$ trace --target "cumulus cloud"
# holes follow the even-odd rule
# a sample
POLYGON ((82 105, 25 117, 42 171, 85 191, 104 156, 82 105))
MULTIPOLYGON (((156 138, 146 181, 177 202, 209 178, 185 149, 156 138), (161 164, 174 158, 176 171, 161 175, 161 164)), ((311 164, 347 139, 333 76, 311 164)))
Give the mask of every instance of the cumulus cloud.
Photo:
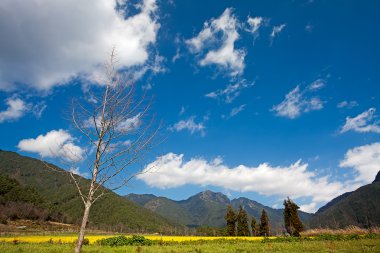
POLYGON ((5 0, 0 2, 0 33, 3 37, 0 41, 0 89, 7 90, 13 89, 20 84, 31 86, 39 90, 47 90, 56 85, 64 84, 74 77, 79 76, 91 79, 95 79, 113 47, 116 47, 119 67, 142 66, 149 58, 149 46, 156 42, 156 36, 160 25, 157 21, 156 12, 157 8, 155 0, 145 0, 137 6, 138 10, 134 15, 124 18, 125 13, 116 6, 118 0, 68 0, 64 1, 34 0, 27 1, 19 0, 5 0))
POLYGON ((360 181, 364 183, 369 183, 374 180, 377 173, 380 169, 380 142, 376 142, 374 143, 362 146, 356 147, 347 151, 344 158, 340 163, 340 167, 350 167, 355 169, 358 175, 354 181, 360 181))
POLYGON ((357 101, 344 101, 340 102, 337 104, 337 108, 346 108, 350 109, 359 105, 357 101))
MULTIPOLYGON (((159 157, 153 162, 147 165, 143 173, 137 176, 137 177, 151 187, 155 187, 163 189, 183 186, 189 184, 204 186, 208 185, 213 186, 222 187, 228 190, 244 192, 257 192, 266 196, 275 196, 283 198, 288 196, 294 199, 305 197, 310 197, 313 203, 324 203, 341 194, 349 190, 352 190, 352 186, 345 187, 342 183, 335 181, 329 181, 327 177, 319 177, 314 173, 308 170, 308 164, 298 161, 288 166, 272 166, 267 163, 263 163, 255 167, 241 165, 231 168, 223 164, 220 159, 215 164, 214 160, 210 162, 201 158, 195 158, 185 161, 183 154, 168 153, 166 155, 159 157)), ((315 210, 316 205, 304 206, 305 210, 315 210)))
POLYGON ((66 131, 61 129, 59 130, 53 130, 49 132, 44 135, 40 135, 36 138, 24 139, 19 142, 17 147, 22 151, 37 153, 42 157, 61 158, 70 161, 79 161, 83 159, 84 150, 80 147, 74 144, 75 138, 66 131))
POLYGON ((316 96, 310 97, 308 94, 317 90, 321 88, 326 84, 320 79, 312 83, 303 90, 301 90, 299 84, 291 91, 286 95, 284 100, 279 104, 272 107, 272 111, 273 111, 279 116, 286 117, 292 119, 299 117, 303 113, 304 113, 316 110, 322 110, 324 102, 320 100, 320 98, 316 96))
POLYGON ((6 110, 0 111, 0 123, 2 123, 8 121, 13 121, 18 119, 24 116, 25 113, 29 110, 28 106, 24 101, 19 98, 8 98, 5 102, 7 106, 6 110))
POLYGON ((352 117, 346 117, 346 121, 343 127, 341 128, 340 133, 343 133, 349 131, 354 131, 362 133, 372 132, 375 133, 380 133, 380 123, 376 118, 375 114, 376 110, 375 108, 371 108, 363 112, 355 117, 351 118, 352 117))
POLYGON ((235 76, 243 73, 245 66, 244 60, 246 53, 244 49, 235 49, 235 43, 239 38, 238 29, 240 25, 236 17, 232 13, 232 8, 227 8, 219 18, 205 22, 202 31, 196 36, 185 41, 192 53, 197 54, 202 54, 202 58, 199 62, 199 65, 203 66, 210 65, 216 65, 223 69, 229 70, 229 76, 235 76))
POLYGON ((209 98, 218 99, 220 99, 226 103, 232 103, 240 94, 243 89, 248 88, 254 85, 254 82, 250 83, 249 84, 245 79, 239 81, 232 84, 227 85, 226 88, 217 90, 206 94, 205 96, 209 98))
POLYGON ((177 132, 185 130, 187 130, 192 134, 196 132, 198 132, 202 135, 206 134, 205 133, 205 127, 203 122, 196 123, 195 120, 195 116, 192 116, 186 120, 181 120, 173 125, 173 126, 169 128, 171 131, 175 131, 177 132))

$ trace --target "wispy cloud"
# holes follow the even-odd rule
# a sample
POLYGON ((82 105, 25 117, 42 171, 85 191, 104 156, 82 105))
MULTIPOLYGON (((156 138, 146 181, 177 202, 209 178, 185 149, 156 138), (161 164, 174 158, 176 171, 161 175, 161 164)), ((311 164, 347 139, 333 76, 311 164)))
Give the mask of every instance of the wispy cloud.
POLYGON ((204 66, 211 65, 215 65, 223 69, 228 70, 230 76, 235 76, 243 73, 245 66, 244 60, 246 53, 244 49, 235 49, 235 43, 239 38, 238 28, 240 25, 237 19, 233 14, 233 9, 227 8, 219 18, 210 20, 204 23, 204 26, 201 32, 196 36, 186 41, 191 53, 202 55, 202 59, 199 61, 199 65, 204 66), (222 39, 217 35, 222 34, 222 39), (213 49, 217 45, 218 49, 213 49))
POLYGON ((337 108, 346 108, 350 109, 359 105, 357 101, 343 101, 337 104, 337 108))
POLYGON ((316 110, 322 110, 324 102, 318 97, 314 96, 308 96, 308 94, 317 90, 321 88, 325 85, 324 80, 319 79, 312 83, 303 90, 301 90, 299 84, 291 91, 286 95, 284 100, 280 104, 273 106, 271 110, 275 112, 279 116, 286 117, 292 119, 299 117, 303 113, 304 113, 316 110))
POLYGON ((282 25, 274 26, 272 29, 272 33, 271 31, 270 38, 270 39, 272 45, 273 41, 278 34, 281 33, 286 26, 286 24, 280 24, 282 25))
POLYGON ((229 115, 230 117, 234 117, 235 116, 245 109, 246 105, 247 104, 243 104, 237 107, 234 107, 231 111, 229 115))
POLYGON ((366 111, 363 112, 355 117, 351 118, 352 117, 346 117, 346 121, 343 127, 341 128, 340 133, 344 133, 348 131, 353 131, 363 133, 373 132, 374 133, 380 133, 380 121, 375 119, 377 118, 375 115, 376 110, 375 108, 371 108, 366 111))
POLYGON ((195 116, 191 116, 191 117, 185 120, 181 120, 173 125, 172 127, 169 127, 169 130, 179 132, 185 130, 189 131, 192 134, 198 132, 203 136, 205 133, 205 129, 204 122, 198 122, 198 124, 195 120, 195 116))
POLYGON ((309 83, 308 89, 312 91, 315 91, 320 89, 324 87, 325 85, 325 81, 322 79, 318 79, 316 80, 310 84, 309 83))
MULTIPOLYGON (((132 116, 128 118, 118 119, 120 120, 113 119, 118 122, 116 127, 117 128, 113 129, 121 132, 131 132, 138 129, 141 126, 142 122, 142 113, 138 113, 134 116, 132 116)), ((99 115, 95 120, 91 117, 87 119, 82 123, 84 128, 88 128, 88 129, 97 127, 99 128, 101 124, 101 116, 99 115)), ((106 119, 104 120, 108 121, 111 119, 106 119)))
POLYGON ((184 114, 186 112, 186 108, 183 106, 182 106, 179 112, 179 114, 180 116, 184 114))
POLYGON ((305 31, 311 33, 313 30, 314 28, 310 23, 305 26, 305 31))
POLYGON ((249 83, 245 80, 244 79, 235 83, 227 85, 226 88, 217 90, 206 94, 205 96, 209 98, 218 99, 220 99, 226 103, 232 103, 240 94, 243 89, 251 87, 254 85, 254 82, 249 83))
POLYGON ((41 102, 33 106, 32 111, 34 115, 37 119, 41 118, 41 117, 43 113, 47 107, 48 106, 44 103, 46 102, 41 102))

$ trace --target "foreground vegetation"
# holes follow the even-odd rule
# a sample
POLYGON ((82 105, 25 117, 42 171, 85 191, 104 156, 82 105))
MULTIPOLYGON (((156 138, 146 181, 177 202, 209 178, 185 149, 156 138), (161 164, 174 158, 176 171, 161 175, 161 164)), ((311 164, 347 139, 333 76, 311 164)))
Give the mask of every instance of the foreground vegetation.
MULTIPOLYGON (((83 248, 83 252, 171 252, 193 252, 197 253, 204 252, 296 252, 380 252, 380 234, 349 234, 345 233, 334 233, 315 235, 311 237, 205 237, 183 236, 162 236, 157 235, 145 236, 125 236, 95 235, 87 236, 86 244, 83 248)), ((73 252, 76 236, 70 235, 54 236, 9 236, 0 238, 0 252, 73 252)))
MULTIPOLYGON (((171 244, 156 244, 149 246, 125 246, 117 247, 93 245, 85 245, 82 252, 137 252, 156 253, 190 252, 198 253, 219 252, 239 252, 243 253, 254 252, 290 252, 294 253, 301 252, 337 252, 341 253, 356 252, 380 252, 380 241, 377 237, 372 239, 346 240, 326 240, 304 241, 280 241, 276 242, 248 241, 239 240, 211 241, 191 242, 171 244)), ((37 244, 23 243, 18 244, 8 243, 0 243, 0 252, 53 252, 72 252, 74 248, 74 244, 61 244, 41 243, 37 244)))

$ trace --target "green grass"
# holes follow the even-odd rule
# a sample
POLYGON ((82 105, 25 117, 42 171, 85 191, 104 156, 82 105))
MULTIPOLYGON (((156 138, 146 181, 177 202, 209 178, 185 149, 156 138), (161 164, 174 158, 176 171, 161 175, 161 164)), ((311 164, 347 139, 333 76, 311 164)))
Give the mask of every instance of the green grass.
MULTIPOLYGON (((201 244, 192 243, 177 245, 168 245, 162 246, 158 245, 148 246, 134 246, 110 247, 93 245, 83 246, 83 252, 90 253, 100 252, 125 253, 129 252, 156 253, 178 253, 182 252, 191 253, 211 253, 218 252, 222 253, 233 252, 237 253, 270 252, 292 253, 303 252, 349 253, 364 252, 380 252, 380 238, 368 239, 342 241, 311 241, 289 242, 277 242, 273 243, 269 242, 264 243, 260 242, 248 242, 240 241, 235 243, 221 242, 209 242, 201 244)), ((38 252, 43 253, 47 252, 52 253, 56 252, 58 253, 73 252, 74 245, 68 244, 61 244, 63 245, 45 243, 41 244, 20 244, 0 243, 0 252, 38 252)))

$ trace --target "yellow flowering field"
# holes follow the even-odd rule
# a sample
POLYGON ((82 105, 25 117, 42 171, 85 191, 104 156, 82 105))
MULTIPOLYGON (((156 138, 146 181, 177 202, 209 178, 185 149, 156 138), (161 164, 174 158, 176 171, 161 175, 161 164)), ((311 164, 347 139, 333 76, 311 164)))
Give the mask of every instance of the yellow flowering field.
MULTIPOLYGON (((24 236, 4 237, 0 237, 0 242, 14 242, 14 241, 30 243, 44 243, 48 242, 55 243, 73 243, 77 239, 77 235, 64 236, 66 235, 59 236, 53 235, 55 236, 42 235, 44 236, 24 236)), ((253 241, 262 240, 264 237, 213 237, 191 236, 170 236, 150 235, 146 235, 145 238, 152 240, 157 240, 179 242, 187 241, 208 240, 215 240, 220 239, 233 240, 235 239, 253 241)), ((90 235, 84 237, 89 239, 90 244, 94 244, 97 240, 116 236, 114 235, 90 235)))

